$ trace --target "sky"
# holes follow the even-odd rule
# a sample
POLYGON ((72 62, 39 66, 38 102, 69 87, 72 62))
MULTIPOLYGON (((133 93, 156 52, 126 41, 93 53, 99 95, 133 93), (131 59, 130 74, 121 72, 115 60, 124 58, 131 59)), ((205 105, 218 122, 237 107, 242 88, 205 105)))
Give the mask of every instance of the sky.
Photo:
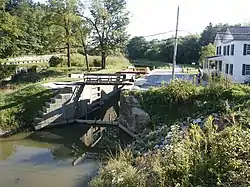
MULTIPOLYGON (((128 9, 130 12, 130 23, 128 27, 128 31, 131 37, 136 36, 146 36, 164 32, 174 31, 176 26, 177 6, 179 5, 180 9, 179 24, 179 30, 186 30, 184 31, 180 31, 178 35, 196 34, 200 34, 211 21, 213 24, 220 23, 236 24, 240 23, 242 24, 250 22, 250 0, 128 0, 128 9)), ((174 35, 174 32, 170 32, 170 33, 162 35, 151 37, 146 38, 149 39, 153 39, 155 38, 162 39, 170 37, 174 35)), ((46 0, 35 0, 44 2, 46 0)))
MULTIPOLYGON (((184 31, 179 32, 179 35, 183 35, 201 33, 207 25, 211 22, 214 24, 219 23, 225 23, 234 24, 241 23, 243 24, 250 21, 250 0, 128 0, 128 8, 130 12, 131 22, 128 28, 128 32, 133 36, 146 36, 157 33, 167 32, 175 29, 176 25, 177 9, 178 4, 180 8, 179 23, 179 29, 184 31)), ((150 37, 150 39, 156 38, 161 39, 165 38, 170 37, 175 34, 173 32, 156 37, 150 37)))

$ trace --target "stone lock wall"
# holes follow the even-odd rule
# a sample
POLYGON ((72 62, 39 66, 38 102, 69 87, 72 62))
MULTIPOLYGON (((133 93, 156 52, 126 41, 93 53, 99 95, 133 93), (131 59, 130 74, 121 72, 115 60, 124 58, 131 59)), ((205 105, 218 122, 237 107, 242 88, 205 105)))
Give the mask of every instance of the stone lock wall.
POLYGON ((151 120, 149 114, 143 110, 142 110, 138 100, 133 96, 124 94, 124 92, 122 92, 120 98, 120 108, 119 113, 120 115, 118 119, 118 122, 123 126, 129 130, 134 133, 137 133, 144 129, 146 126, 150 124, 151 120))

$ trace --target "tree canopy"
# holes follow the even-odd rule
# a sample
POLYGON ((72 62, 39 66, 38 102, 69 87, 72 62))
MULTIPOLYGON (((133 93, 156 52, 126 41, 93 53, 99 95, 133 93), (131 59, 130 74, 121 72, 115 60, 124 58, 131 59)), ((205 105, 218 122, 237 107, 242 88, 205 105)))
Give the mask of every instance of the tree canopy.
POLYGON ((126 27, 129 22, 128 12, 126 8, 126 0, 91 0, 91 5, 89 8, 86 1, 72 0, 49 0, 46 4, 40 3, 36 3, 30 0, 17 0, 13 1, 7 0, 0 0, 0 34, 1 38, 0 43, 0 58, 5 58, 15 56, 34 54, 46 54, 54 52, 62 52, 67 54, 68 63, 68 67, 71 67, 70 54, 79 50, 83 53, 87 53, 87 39, 91 40, 90 44, 95 53, 102 56, 102 68, 105 68, 107 56, 116 52, 123 52, 127 41, 128 41, 128 35, 126 31, 126 27))
MULTIPOLYGON (((122 54, 133 60, 142 59, 146 59, 156 61, 172 62, 174 38, 160 40, 154 39, 150 41, 141 36, 136 36, 129 40, 129 36, 126 29, 129 23, 129 13, 126 7, 128 2, 125 0, 92 0, 88 1, 74 0, 48 0, 47 3, 38 3, 31 0, 0 0, 0 58, 5 58, 33 54, 38 55, 56 53, 63 53, 67 55, 67 65, 71 67, 70 54, 77 52, 84 54, 86 58, 86 62, 88 65, 87 55, 101 55, 101 67, 106 68, 106 56, 111 55, 122 54)), ((206 50, 211 52, 213 49, 210 44, 214 42, 215 36, 217 32, 225 32, 230 25, 221 23, 216 25, 209 23, 200 35, 192 35, 179 37, 178 44, 177 63, 183 63, 188 64, 194 62, 203 61, 206 50)))
POLYGON ((84 18, 89 22, 92 29, 92 46, 96 46, 96 50, 98 50, 101 54, 101 59, 102 57, 101 64, 102 68, 106 68, 106 57, 113 51, 119 50, 124 48, 125 44, 128 39, 128 35, 126 31, 126 27, 129 23, 128 12, 126 9, 126 0, 92 0, 90 8, 90 16, 84 18))
MULTIPOLYGON (((210 22, 209 24, 200 35, 190 35, 178 38, 178 44, 177 63, 182 64, 190 64, 194 62, 196 63, 201 62, 208 56, 214 56, 215 50, 213 45, 215 38, 216 34, 219 32, 225 32, 227 28, 231 26, 231 25, 225 24, 221 24, 214 25, 210 22)), ((174 38, 170 38, 161 40, 154 39, 148 42, 145 37, 139 36, 131 38, 127 46, 127 53, 128 57, 132 60, 144 59, 158 61, 162 61, 167 63, 171 63, 173 58, 174 38)), ((240 24, 236 25, 232 25, 233 26, 240 26, 240 24)))

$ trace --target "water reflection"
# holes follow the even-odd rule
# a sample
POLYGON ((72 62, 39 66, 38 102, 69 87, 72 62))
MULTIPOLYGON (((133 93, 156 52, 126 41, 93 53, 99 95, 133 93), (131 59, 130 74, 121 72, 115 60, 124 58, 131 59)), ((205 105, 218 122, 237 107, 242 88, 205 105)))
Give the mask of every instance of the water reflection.
POLYGON ((86 183, 86 177, 96 169, 98 165, 95 160, 88 160, 83 163, 73 167, 72 163, 74 159, 85 151, 84 143, 80 140, 81 136, 88 130, 86 128, 76 125, 60 128, 48 129, 32 133, 23 133, 4 139, 0 139, 0 186, 3 187, 34 187, 47 186, 76 187, 80 184, 86 183))
POLYGON ((38 148, 44 148, 47 150, 49 149, 55 160, 59 160, 73 156, 79 155, 83 152, 84 148, 84 144, 80 139, 83 134, 87 131, 87 128, 84 128, 77 125, 73 125, 68 127, 48 129, 31 133, 26 133, 20 134, 10 137, 6 139, 0 139, 0 160, 5 160, 12 155, 15 155, 16 150, 18 146, 38 148))

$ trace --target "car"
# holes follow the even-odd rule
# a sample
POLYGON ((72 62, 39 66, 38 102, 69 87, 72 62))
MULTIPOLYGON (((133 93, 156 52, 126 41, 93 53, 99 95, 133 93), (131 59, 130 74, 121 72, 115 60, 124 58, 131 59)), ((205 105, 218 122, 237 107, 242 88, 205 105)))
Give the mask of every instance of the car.
MULTIPOLYGON (((172 75, 171 72, 157 72, 147 75, 144 76, 138 79, 136 79, 133 87, 132 90, 147 90, 151 87, 159 87, 165 84, 169 84, 172 79, 172 75)), ((176 73, 175 72, 175 77, 178 79, 193 81, 195 80, 196 74, 177 73, 176 73)))

